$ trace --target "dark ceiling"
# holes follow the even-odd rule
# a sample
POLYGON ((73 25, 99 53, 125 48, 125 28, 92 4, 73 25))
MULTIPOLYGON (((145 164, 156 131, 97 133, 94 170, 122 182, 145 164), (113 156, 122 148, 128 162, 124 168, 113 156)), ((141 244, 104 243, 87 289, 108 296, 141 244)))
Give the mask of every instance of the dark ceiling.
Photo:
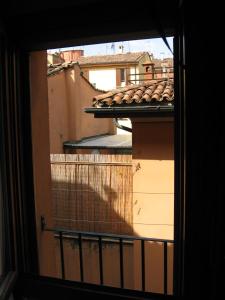
POLYGON ((121 1, 116 0, 112 1, 93 0, 65 1, 60 2, 49 0, 44 1, 42 0, 37 2, 23 1, 23 3, 16 1, 9 1, 5 2, 5 9, 1 11, 3 22, 8 31, 14 38, 15 42, 26 47, 34 49, 41 49, 44 47, 53 48, 66 46, 70 46, 100 42, 108 42, 127 39, 159 37, 158 23, 168 37, 173 35, 176 21, 176 13, 178 6, 178 1, 169 1, 155 0, 143 1, 135 3, 127 0, 121 1))

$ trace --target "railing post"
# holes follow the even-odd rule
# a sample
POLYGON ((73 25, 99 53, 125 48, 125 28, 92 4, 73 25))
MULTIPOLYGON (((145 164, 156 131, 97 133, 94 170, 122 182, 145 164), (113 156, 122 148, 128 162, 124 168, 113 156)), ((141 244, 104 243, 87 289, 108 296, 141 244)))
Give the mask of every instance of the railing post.
MULTIPOLYGON (((115 239, 119 242, 120 278, 120 287, 124 289, 124 240, 140 241, 139 247, 141 256, 140 258, 141 270, 141 287, 142 291, 146 291, 146 276, 145 272, 146 268, 145 263, 145 249, 146 241, 151 242, 161 243, 163 247, 163 294, 166 295, 168 294, 168 243, 174 243, 174 241, 172 240, 159 239, 143 237, 138 237, 123 235, 110 234, 95 232, 86 232, 71 230, 65 230, 61 228, 48 228, 43 217, 41 219, 42 230, 54 233, 59 239, 61 271, 61 275, 62 279, 65 279, 64 247, 63 240, 65 234, 68 235, 68 238, 75 238, 74 235, 76 235, 76 239, 78 239, 79 249, 80 271, 80 281, 84 283, 84 276, 82 246, 82 236, 89 236, 94 237, 98 240, 99 252, 99 272, 100 284, 103 285, 104 284, 103 253, 102 245, 103 243, 103 239, 109 238, 110 239, 115 239)), ((104 242, 108 242, 105 239, 104 242)))
POLYGON ((142 290, 145 291, 145 241, 143 240, 141 240, 141 255, 142 271, 142 290))
POLYGON ((84 281, 83 268, 83 262, 82 247, 82 238, 81 233, 78 233, 78 237, 79 249, 79 254, 80 270, 80 279, 82 283, 84 281))
POLYGON ((164 294, 167 295, 167 242, 164 242, 164 294))
POLYGON ((99 265, 100 281, 101 286, 103 283, 103 266, 102 251, 102 238, 100 235, 98 240, 99 248, 99 265))
POLYGON ((123 261, 123 240, 121 237, 119 240, 120 244, 119 242, 120 252, 120 276, 121 288, 125 287, 124 286, 124 276, 123 261))
POLYGON ((63 235, 62 231, 59 232, 60 244, 60 250, 61 266, 61 273, 62 279, 65 279, 65 269, 64 260, 64 256, 63 241, 63 235))

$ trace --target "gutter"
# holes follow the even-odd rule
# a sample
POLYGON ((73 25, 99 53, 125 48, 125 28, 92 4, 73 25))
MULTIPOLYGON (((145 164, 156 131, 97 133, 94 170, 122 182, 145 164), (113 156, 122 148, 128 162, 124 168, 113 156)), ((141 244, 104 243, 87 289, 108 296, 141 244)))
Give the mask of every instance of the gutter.
POLYGON ((94 114, 94 117, 99 118, 109 118, 130 117, 172 117, 174 114, 174 106, 172 105, 165 105, 163 106, 157 105, 155 106, 147 106, 117 107, 102 107, 98 108, 96 107, 86 108, 83 110, 87 113, 91 113, 94 114))

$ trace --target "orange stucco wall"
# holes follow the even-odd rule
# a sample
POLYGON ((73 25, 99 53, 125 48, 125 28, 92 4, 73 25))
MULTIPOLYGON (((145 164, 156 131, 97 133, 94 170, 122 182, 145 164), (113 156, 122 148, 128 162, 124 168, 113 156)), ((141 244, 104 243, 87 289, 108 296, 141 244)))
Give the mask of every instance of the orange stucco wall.
POLYGON ((168 239, 173 239, 173 213, 174 191, 174 159, 173 122, 168 120, 166 121, 154 120, 144 121, 144 119, 139 122, 137 121, 133 121, 133 160, 135 171, 133 179, 134 222, 134 229, 137 235, 168 239))
POLYGON ((63 141, 74 140, 79 140, 85 137, 102 134, 111 133, 115 133, 115 128, 112 122, 112 119, 95 119, 93 115, 84 112, 84 108, 92 106, 92 100, 94 96, 100 93, 93 88, 80 74, 80 68, 76 64, 73 68, 69 68, 52 76, 48 76, 48 91, 49 113, 50 141, 50 153, 64 153, 63 146, 63 141))
POLYGON ((54 239, 53 234, 45 231, 41 231, 41 216, 44 216, 47 222, 49 227, 53 227, 52 210, 51 185, 50 160, 49 149, 48 110, 47 87, 46 72, 47 56, 45 51, 33 52, 30 57, 30 72, 31 94, 31 108, 32 130, 33 167, 34 177, 34 189, 35 199, 36 219, 37 237, 39 261, 40 275, 50 276, 54 276, 56 271, 55 258, 54 239))
MULTIPOLYGON (((133 134, 133 166, 134 170, 133 183, 133 221, 134 235, 162 239, 173 239, 174 211, 174 149, 173 126, 173 120, 167 119, 148 119, 144 118, 139 120, 132 120, 133 134)), ((145 242, 146 274, 146 289, 155 292, 163 292, 163 243, 157 243, 145 242)), ((134 284, 136 289, 140 289, 141 283, 141 265, 140 246, 139 242, 135 242, 134 247, 134 275, 135 273, 134 284)), ((173 270, 173 244, 168 244, 168 292, 172 294, 173 270)))

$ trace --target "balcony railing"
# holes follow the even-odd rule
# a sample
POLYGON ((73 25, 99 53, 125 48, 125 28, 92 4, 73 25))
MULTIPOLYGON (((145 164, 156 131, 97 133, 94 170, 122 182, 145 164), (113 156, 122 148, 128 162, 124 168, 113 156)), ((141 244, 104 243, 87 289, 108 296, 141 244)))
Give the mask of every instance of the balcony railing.
POLYGON ((142 237, 123 235, 103 233, 93 232, 87 232, 71 230, 68 230, 60 228, 48 228, 45 223, 44 218, 42 218, 42 230, 53 232, 55 235, 55 237, 59 239, 60 256, 61 276, 62 279, 66 279, 65 276, 65 266, 64 245, 63 240, 67 238, 73 239, 77 241, 79 249, 79 257, 80 277, 80 281, 84 283, 84 272, 83 249, 82 244, 85 239, 91 241, 98 243, 99 263, 99 284, 104 286, 103 259, 103 243, 109 241, 116 241, 119 245, 119 260, 120 282, 120 287, 124 289, 124 244, 129 241, 132 242, 136 241, 140 241, 141 248, 140 255, 141 275, 141 290, 146 292, 145 282, 146 284, 146 274, 145 251, 146 247, 145 246, 146 242, 161 243, 163 246, 163 294, 167 296, 168 276, 168 244, 172 244, 175 242, 172 240, 158 239, 152 238, 142 237))
POLYGON ((128 74, 128 83, 137 83, 153 79, 173 79, 174 77, 174 71, 173 67, 157 67, 152 71, 151 71, 140 73, 132 73, 128 74))

